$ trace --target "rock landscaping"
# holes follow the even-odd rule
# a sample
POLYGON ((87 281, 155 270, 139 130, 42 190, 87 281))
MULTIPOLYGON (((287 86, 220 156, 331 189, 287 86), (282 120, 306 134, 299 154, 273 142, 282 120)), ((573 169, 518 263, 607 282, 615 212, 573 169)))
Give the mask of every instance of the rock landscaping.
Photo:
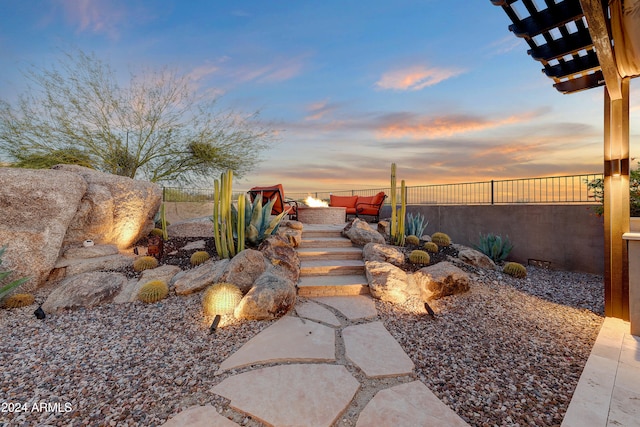
MULTIPOLYGON (((423 244, 431 238, 423 235, 403 247, 388 244, 388 226, 382 221, 377 230, 357 218, 345 226, 342 234, 361 249, 370 296, 358 296, 358 304, 348 297, 301 298, 296 294, 302 266, 296 249, 301 243, 304 226, 296 221, 283 221, 277 234, 229 259, 219 259, 215 253, 209 217, 172 225, 157 267, 136 271, 133 260, 144 254, 154 210, 140 210, 133 240, 118 240, 112 228, 124 233, 114 201, 123 201, 110 188, 111 180, 84 168, 62 167, 48 174, 62 173, 72 183, 62 198, 76 208, 60 215, 53 244, 35 249, 42 224, 25 235, 14 234, 48 261, 31 268, 39 286, 30 286, 47 316, 43 321, 32 316, 36 305, 0 311, 0 324, 10 332, 0 349, 3 368, 1 390, 7 400, 30 404, 41 399, 71 404, 68 412, 0 414, 0 421, 16 425, 174 425, 203 416, 218 418, 221 425, 288 424, 297 411, 316 420, 319 425, 364 426, 383 419, 406 416, 424 423, 448 419, 456 425, 558 425, 563 416, 602 320, 602 277, 529 268, 526 278, 517 279, 504 274, 489 257, 473 249, 448 242, 448 236, 433 237, 441 245, 427 253, 423 244), (231 283, 243 296, 232 315, 225 315, 216 334, 208 334, 213 315, 202 313, 202 291, 215 283, 231 283), (146 303, 138 300, 139 289, 154 280, 166 284, 163 296, 146 303), (290 395, 292 389, 308 404, 283 411, 273 405, 290 395), (419 411, 395 411, 395 405, 422 406, 427 402, 444 415, 434 418, 419 411), (314 414, 308 407, 317 396, 342 396, 314 414), (212 257, 195 266, 189 259, 195 251, 206 251, 212 257), (256 391, 246 401, 248 384, 256 391), (379 355, 387 352, 396 355, 386 360, 379 355), (183 410, 185 416, 166 422, 183 410), (94 245, 81 245, 89 237, 94 245), (328 379, 320 385, 314 378, 328 379)), ((13 234, 21 214, 14 208, 3 226, 13 234)), ((155 189, 135 190, 154 197, 145 203, 155 205, 155 189)))

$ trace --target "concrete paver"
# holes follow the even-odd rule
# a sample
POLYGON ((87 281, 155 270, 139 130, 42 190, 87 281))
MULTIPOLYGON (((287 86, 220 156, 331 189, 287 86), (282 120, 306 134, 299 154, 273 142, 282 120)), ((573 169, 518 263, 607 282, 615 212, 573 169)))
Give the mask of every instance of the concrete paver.
POLYGON ((349 326, 343 330, 342 335, 344 340, 346 357, 363 371, 367 377, 375 378, 407 375, 411 373, 415 367, 413 363, 390 333, 386 329, 381 322, 373 322, 364 324, 349 326))
POLYGON ((323 364, 297 364, 293 365, 282 365, 258 369, 229 377, 213 388, 212 392, 230 400, 231 407, 272 426, 294 426, 327 427, 333 424, 350 403, 360 386, 358 382, 347 370, 344 366, 323 364))
POLYGON ((414 381, 409 383, 403 384, 379 391, 360 414, 355 427, 374 427, 378 426, 409 427, 419 426, 424 427, 446 427, 467 426, 466 422, 447 406, 443 403, 420 381, 414 381))
POLYGON ((193 406, 179 413, 175 416, 171 418, 160 427, 183 427, 187 426, 192 427, 238 427, 238 424, 217 413, 216 409, 210 405, 203 406, 193 406))
POLYGON ((325 308, 314 302, 310 301, 296 305, 296 311, 298 315, 305 318, 314 320, 322 322, 337 327, 341 325, 340 321, 332 312, 325 308))
POLYGON ((336 309, 345 316, 348 320, 357 320, 377 317, 377 311, 372 298, 365 296, 332 296, 330 297, 321 297, 313 298, 313 300, 332 307, 336 309))
POLYGON ((284 361, 295 361, 322 362, 335 360, 335 334, 334 329, 309 320, 304 320, 290 316, 285 316, 251 339, 236 352, 221 364, 219 373, 227 370, 259 363, 261 364, 284 361))

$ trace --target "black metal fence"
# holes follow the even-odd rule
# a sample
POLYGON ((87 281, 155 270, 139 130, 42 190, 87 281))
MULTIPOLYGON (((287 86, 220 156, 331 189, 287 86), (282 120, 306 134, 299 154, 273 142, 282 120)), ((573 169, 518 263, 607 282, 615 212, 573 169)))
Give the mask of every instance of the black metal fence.
MULTIPOLYGON (((594 194, 587 184, 599 178, 604 178, 602 173, 550 177, 484 181, 467 183, 426 185, 405 187, 407 204, 442 205, 505 204, 552 204, 556 203, 571 204, 579 204, 594 203, 594 194)), ((165 201, 181 202, 185 201, 198 202, 213 201, 213 189, 192 189, 169 187, 165 187, 163 192, 165 201)), ((336 195, 348 195, 371 196, 381 191, 389 195, 391 191, 390 187, 364 189, 298 193, 286 193, 286 198, 303 201, 308 195, 318 199, 328 200, 331 194, 336 195)), ((397 192, 398 202, 400 199, 400 189, 398 185, 397 192)), ((241 190, 233 195, 242 194, 241 190)), ((389 203, 390 197, 385 202, 389 203)))

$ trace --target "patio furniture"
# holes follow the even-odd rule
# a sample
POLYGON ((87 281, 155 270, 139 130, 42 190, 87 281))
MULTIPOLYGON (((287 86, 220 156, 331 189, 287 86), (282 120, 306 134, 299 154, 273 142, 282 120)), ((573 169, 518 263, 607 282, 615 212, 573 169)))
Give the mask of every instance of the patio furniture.
POLYGON ((365 216, 373 216, 375 222, 378 222, 381 208, 387 196, 384 192, 380 192, 373 196, 340 196, 330 195, 330 201, 329 206, 334 207, 346 207, 345 220, 348 220, 349 215, 353 215, 356 217, 365 216))
POLYGON ((253 187, 248 192, 252 202, 262 193, 262 201, 263 205, 269 202, 271 199, 276 198, 275 202, 272 208, 271 215, 278 215, 283 212, 286 212, 290 219, 297 220, 298 218, 298 206, 296 201, 284 198, 284 191, 281 183, 274 186, 260 187, 253 187))

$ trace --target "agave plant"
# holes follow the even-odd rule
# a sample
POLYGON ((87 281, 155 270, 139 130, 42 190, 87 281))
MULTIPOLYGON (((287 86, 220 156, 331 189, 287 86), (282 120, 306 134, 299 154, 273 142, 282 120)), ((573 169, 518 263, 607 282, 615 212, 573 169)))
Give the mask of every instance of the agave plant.
POLYGON ((407 236, 414 235, 418 237, 422 236, 424 231, 428 224, 428 222, 422 214, 418 213, 414 216, 411 212, 406 215, 405 235, 407 236))
POLYGON ((502 261, 506 259, 513 247, 513 246, 509 240, 508 235, 504 240, 500 235, 496 235, 489 233, 485 235, 480 234, 479 244, 474 246, 475 248, 489 257, 495 262, 502 261))
MULTIPOLYGON (((22 278, 14 280, 8 283, 3 285, 3 283, 7 277, 14 272, 11 270, 7 271, 0 271, 0 301, 13 290, 24 283, 30 279, 28 278, 22 278)), ((2 264, 2 257, 6 249, 6 245, 0 248, 0 264, 2 264)))
MULTIPOLYGON (((279 228, 281 221, 287 213, 284 211, 272 219, 271 212, 276 199, 271 199, 266 205, 262 206, 262 193, 251 203, 248 199, 244 205, 244 217, 246 221, 245 230, 245 240, 255 247, 270 236, 275 234, 279 228)), ((234 223, 238 217, 238 210, 232 205, 232 216, 234 223)))

